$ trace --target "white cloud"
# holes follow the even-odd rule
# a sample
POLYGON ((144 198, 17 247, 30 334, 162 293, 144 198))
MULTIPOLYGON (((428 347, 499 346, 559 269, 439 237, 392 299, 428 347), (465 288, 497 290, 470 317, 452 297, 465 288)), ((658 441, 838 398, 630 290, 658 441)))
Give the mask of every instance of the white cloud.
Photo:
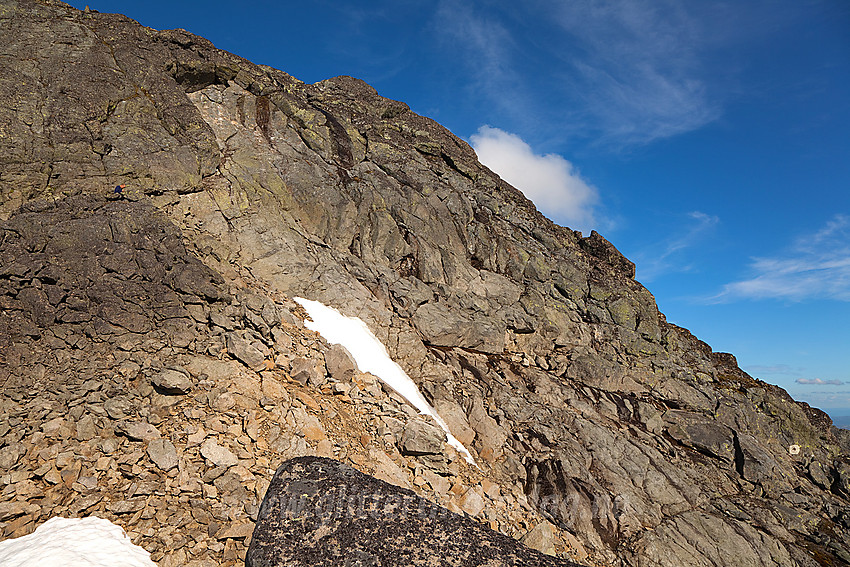
POLYGON ((689 272, 692 268, 691 264, 684 258, 682 253, 687 249, 693 247, 709 234, 720 222, 719 217, 698 211, 694 211, 687 214, 689 224, 686 230, 678 235, 671 235, 669 239, 663 243, 652 247, 651 251, 642 251, 635 255, 637 278, 642 282, 647 283, 665 274, 673 272, 689 272))
POLYGON ((850 391, 833 391, 829 389, 813 389, 795 393, 793 398, 804 401, 815 407, 823 409, 825 408, 850 409, 850 391))
POLYGON ((751 265, 752 274, 749 278, 726 284, 721 292, 712 299, 717 302, 739 299, 782 299, 796 301, 813 298, 850 301, 850 215, 836 215, 823 229, 808 237, 798 239, 787 253, 771 257, 754 259, 751 265))
POLYGON ((799 384, 810 385, 842 385, 845 383, 843 381, 835 379, 831 380, 824 380, 819 378, 811 379, 803 378, 799 378, 795 381, 799 384))
POLYGON ((480 161, 496 173, 504 180, 520 190, 547 216, 574 229, 586 232, 595 227, 596 221, 594 210, 599 201, 597 189, 585 181, 571 163, 558 154, 536 154, 529 145, 518 136, 490 126, 483 126, 469 139, 480 161))

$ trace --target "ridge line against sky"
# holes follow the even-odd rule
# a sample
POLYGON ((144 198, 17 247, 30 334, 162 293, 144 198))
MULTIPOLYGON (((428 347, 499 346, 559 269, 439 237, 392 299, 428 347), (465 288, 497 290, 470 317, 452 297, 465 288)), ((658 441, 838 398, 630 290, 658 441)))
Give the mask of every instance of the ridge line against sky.
POLYGON ((526 193, 553 221, 584 231, 597 229, 637 265, 638 279, 648 285, 668 319, 689 329, 716 349, 735 353, 743 368, 820 407, 850 408, 850 394, 834 382, 850 382, 850 285, 846 220, 850 212, 850 3, 843 0, 753 1, 745 2, 666 0, 531 0, 521 3, 498 0, 441 0, 436 3, 376 0, 367 4, 343 0, 233 6, 221 1, 87 0, 92 9, 125 14, 157 29, 183 27, 244 58, 278 68, 310 83, 341 74, 363 78, 385 96, 401 101, 471 142, 483 162, 526 193), (795 377, 781 372, 781 368, 799 369, 795 377))

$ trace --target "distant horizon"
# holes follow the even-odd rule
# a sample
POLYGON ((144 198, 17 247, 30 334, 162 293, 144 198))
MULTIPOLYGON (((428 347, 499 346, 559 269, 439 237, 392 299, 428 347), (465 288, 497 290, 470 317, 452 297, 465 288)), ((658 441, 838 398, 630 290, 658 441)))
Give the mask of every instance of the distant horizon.
POLYGON ((834 426, 850 430, 850 408, 831 408, 827 409, 817 408, 826 413, 832 419, 834 426))

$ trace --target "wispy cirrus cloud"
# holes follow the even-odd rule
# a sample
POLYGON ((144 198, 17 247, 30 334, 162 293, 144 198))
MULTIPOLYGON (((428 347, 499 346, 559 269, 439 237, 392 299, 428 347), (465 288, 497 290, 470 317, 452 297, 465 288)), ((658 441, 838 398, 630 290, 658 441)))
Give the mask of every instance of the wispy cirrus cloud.
POLYGON ((687 214, 687 226, 677 234, 672 235, 662 243, 645 250, 637 252, 635 258, 638 279, 646 284, 665 274, 690 271, 694 268, 683 255, 686 250, 696 245, 710 235, 715 227, 720 223, 719 217, 698 211, 693 211, 687 214))
POLYGON ((538 154, 523 140, 518 136, 490 126, 483 126, 469 139, 480 161, 495 172, 504 180, 520 190, 546 215, 577 230, 588 232, 592 228, 596 228, 597 219, 595 209, 599 201, 598 190, 584 179, 569 161, 557 154, 538 154))
POLYGON ((749 365, 744 368, 746 371, 752 375, 767 374, 776 374, 794 376, 798 376, 804 372, 804 369, 799 367, 793 367, 783 364, 778 364, 774 365, 749 365))
POLYGON ((795 399, 801 399, 816 407, 823 408, 833 408, 850 409, 850 391, 845 390, 833 391, 829 389, 814 389, 807 390, 805 394, 795 394, 795 399))
POLYGON ((566 72, 571 88, 584 102, 589 121, 599 130, 603 138, 625 144, 642 144, 696 129, 716 119, 721 113, 721 106, 708 92, 705 77, 704 57, 711 44, 709 31, 705 19, 695 13, 692 3, 680 0, 579 0, 559 3, 553 10, 557 21, 569 37, 576 41, 583 57, 568 59, 566 72))
POLYGON ((819 378, 811 379, 803 378, 799 378, 795 381, 799 384, 808 385, 842 385, 846 383, 838 379, 824 380, 819 378))
POLYGON ((714 302, 727 302, 742 299, 780 299, 794 301, 809 299, 829 299, 841 301, 850 301, 850 216, 838 214, 815 234, 797 239, 787 252, 770 257, 755 258, 750 266, 751 274, 748 278, 726 284, 720 293, 710 299, 714 302))
POLYGON ((498 111, 515 115, 524 114, 530 104, 530 95, 525 91, 521 68, 517 62, 517 40, 509 30, 508 22, 502 22, 494 13, 476 9, 475 3, 452 0, 440 0, 436 11, 434 28, 438 37, 460 64, 465 64, 470 78, 470 86, 497 107, 498 111))
POLYGON ((457 61, 465 63, 477 91, 516 123, 537 129, 540 136, 594 138, 600 142, 621 147, 644 144, 700 128, 722 114, 722 105, 707 87, 705 58, 720 35, 713 22, 686 0, 573 0, 566 2, 547 0, 520 4, 509 10, 494 10, 477 1, 440 0, 435 18, 435 32, 450 48, 457 61))

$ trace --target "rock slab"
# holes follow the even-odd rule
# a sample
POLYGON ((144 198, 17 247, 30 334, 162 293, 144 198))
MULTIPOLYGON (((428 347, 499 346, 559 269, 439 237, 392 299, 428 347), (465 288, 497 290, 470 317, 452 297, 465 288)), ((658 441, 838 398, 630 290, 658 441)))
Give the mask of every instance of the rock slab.
POLYGON ((472 519, 452 512, 415 495, 412 491, 395 486, 360 472, 335 460, 317 457, 302 457, 286 461, 277 470, 265 496, 245 561, 247 567, 267 567, 328 565, 433 566, 550 566, 569 567, 577 564, 535 551, 508 537, 486 528, 472 519))

